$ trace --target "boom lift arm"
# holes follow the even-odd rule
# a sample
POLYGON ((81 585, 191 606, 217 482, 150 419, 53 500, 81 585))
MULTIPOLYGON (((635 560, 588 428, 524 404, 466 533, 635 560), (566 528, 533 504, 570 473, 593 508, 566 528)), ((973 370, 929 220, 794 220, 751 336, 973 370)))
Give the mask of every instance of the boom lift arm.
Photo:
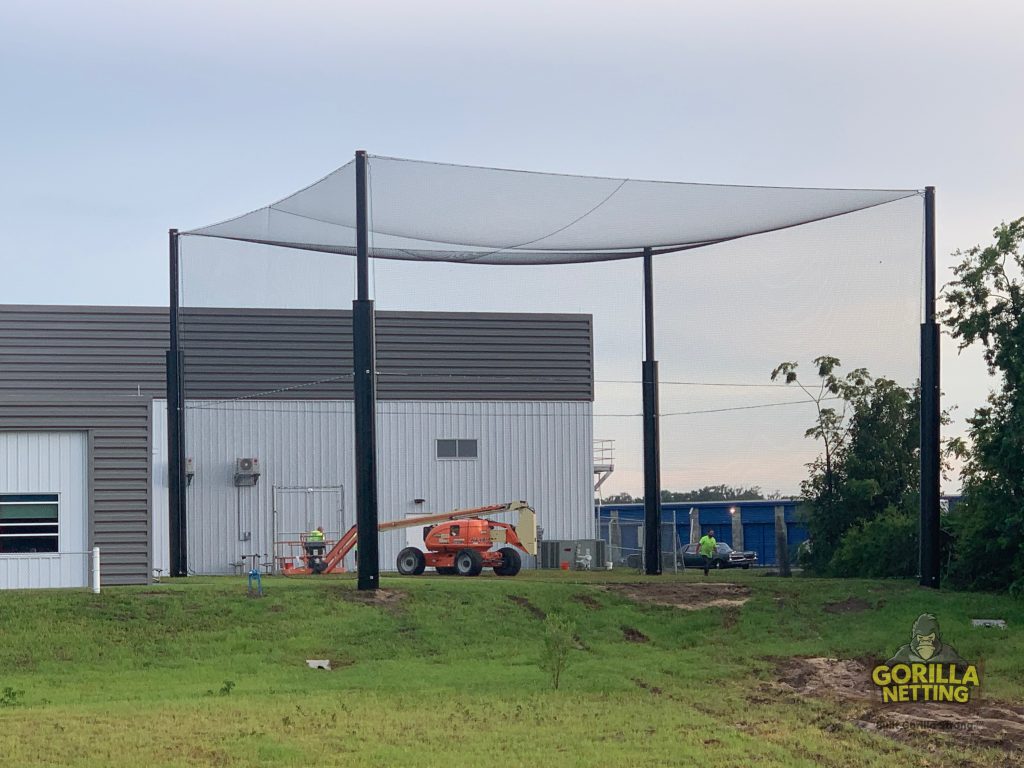
MULTIPOLYGON (((494 525, 510 530, 509 543, 513 543, 529 554, 536 555, 536 513, 526 502, 522 500, 467 509, 459 509, 448 512, 384 522, 378 525, 378 531, 385 531, 427 525, 468 518, 481 518, 511 512, 519 512, 519 520, 516 526, 499 523, 494 525), (518 543, 511 538, 516 536, 518 543)), ((342 564, 344 557, 356 547, 358 542, 357 525, 345 532, 315 567, 308 563, 306 567, 284 567, 284 574, 291 575, 318 573, 343 572, 342 564)))

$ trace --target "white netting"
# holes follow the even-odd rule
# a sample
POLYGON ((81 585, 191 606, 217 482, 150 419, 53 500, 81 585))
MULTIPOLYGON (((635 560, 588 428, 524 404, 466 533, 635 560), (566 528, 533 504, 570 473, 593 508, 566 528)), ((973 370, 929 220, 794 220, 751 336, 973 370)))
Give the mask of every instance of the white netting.
MULTIPOLYGON (((654 247, 656 356, 660 362, 662 488, 678 492, 719 484, 795 494, 819 446, 802 436, 814 417, 814 407, 797 388, 773 385, 768 374, 781 361, 798 361, 803 376, 813 379, 812 357, 828 354, 842 359, 844 370, 861 367, 910 387, 917 377, 921 296, 922 210, 920 195, 915 191, 787 189, 643 182, 492 170, 369 157, 370 247, 371 261, 371 290, 380 311, 579 313, 593 316, 594 371, 593 438, 615 439, 614 470, 600 492, 643 494, 640 362, 643 355, 643 287, 641 263, 626 260, 654 247)), ((193 230, 182 242, 182 338, 187 360, 204 354, 209 322, 201 326, 188 309, 206 307, 348 310, 354 294, 354 259, 337 257, 354 252, 355 172, 351 164, 277 204, 215 226, 193 230)), ((261 357, 283 360, 287 386, 304 387, 290 372, 292 350, 260 342, 264 329, 238 329, 253 336, 224 365, 223 376, 239 371, 239 395, 251 400, 275 400, 274 386, 245 378, 248 364, 261 357)), ((322 358, 321 384, 310 384, 309 393, 338 388, 347 399, 349 370, 339 363, 350 341, 341 330, 329 338, 319 329, 316 336, 298 344, 293 355, 322 358)), ((547 421, 556 436, 560 417, 534 409, 501 408, 494 424, 547 421)), ((558 484, 558 456, 530 470, 532 481, 558 484)), ((415 371, 387 369, 378 379, 382 391, 415 378, 415 371)), ((551 371, 507 371, 508 361, 490 378, 497 391, 507 376, 551 377, 551 371)), ((326 434, 295 448, 296 457, 320 455, 333 436, 326 434)), ((522 447, 519 464, 550 449, 540 442, 522 447)), ((381 464, 382 488, 402 468, 381 464)), ((424 407, 423 417, 447 418, 441 405, 424 407)), ((382 431, 397 423, 398 412, 381 416, 382 431)), ((432 370, 423 387, 437 387, 440 374, 432 370)), ((203 383, 187 373, 185 387, 194 391, 203 383)), ((212 412, 240 405, 215 403, 202 406, 212 412)))
MULTIPOLYGON (((915 190, 820 189, 715 185, 562 175, 451 165, 372 156, 368 158, 371 252, 373 258, 467 262, 487 264, 547 264, 584 262, 637 257, 646 246, 661 253, 688 249, 822 220, 917 195, 915 190)), ((352 161, 316 183, 273 204, 233 219, 184 233, 332 253, 355 253, 355 165, 352 161)))

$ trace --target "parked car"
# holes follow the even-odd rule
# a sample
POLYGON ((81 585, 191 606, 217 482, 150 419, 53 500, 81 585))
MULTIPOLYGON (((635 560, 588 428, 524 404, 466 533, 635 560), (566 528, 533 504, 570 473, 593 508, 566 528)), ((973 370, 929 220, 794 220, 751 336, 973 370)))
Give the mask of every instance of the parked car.
MULTIPOLYGON (((673 564, 673 552, 662 552, 662 567, 663 571, 671 571, 674 567, 680 569, 685 568, 681 553, 677 563, 673 564)), ((619 561, 619 565, 623 565, 638 570, 642 568, 643 559, 641 553, 632 553, 619 561)))
MULTIPOLYGON (((739 567, 747 569, 752 565, 757 563, 757 554, 753 551, 741 551, 735 550, 726 543, 717 543, 716 552, 709 564, 711 568, 726 568, 739 567)), ((693 543, 683 547, 683 561, 687 567, 703 568, 703 560, 699 552, 699 544, 693 543)))

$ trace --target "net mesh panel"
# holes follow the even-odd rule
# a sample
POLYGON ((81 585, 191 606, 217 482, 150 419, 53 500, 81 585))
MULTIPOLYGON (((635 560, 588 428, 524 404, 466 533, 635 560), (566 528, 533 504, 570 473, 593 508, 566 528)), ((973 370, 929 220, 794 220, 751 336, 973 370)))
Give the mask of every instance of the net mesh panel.
POLYGON ((686 489, 708 485, 759 486, 765 493, 797 494, 807 473, 804 465, 816 456, 821 446, 803 435, 816 419, 816 405, 796 386, 770 382, 770 372, 782 361, 799 362, 798 375, 813 393, 818 391, 814 358, 827 355, 841 360, 840 373, 864 367, 874 376, 893 379, 903 386, 913 386, 919 375, 919 347, 922 205, 917 197, 834 219, 706 249, 698 253, 665 255, 655 259, 656 348, 660 364, 660 402, 663 488, 686 489))
MULTIPOLYGON (((500 404, 503 380, 541 382, 556 391, 566 374, 555 365, 519 365, 514 352, 483 375, 459 363, 442 370, 426 362, 380 365, 392 312, 583 314, 593 317, 593 397, 590 439, 614 440, 613 472, 595 495, 644 494, 640 372, 644 346, 642 261, 635 258, 646 244, 654 247, 656 354, 660 366, 662 488, 677 492, 721 484, 795 496, 819 447, 803 435, 814 419, 814 407, 799 389, 770 382, 770 371, 782 361, 799 361, 802 379, 814 381, 812 358, 824 354, 909 386, 917 379, 922 257, 922 203, 914 191, 784 189, 648 182, 501 171, 371 157, 369 163, 371 290, 378 311, 379 471, 383 519, 462 504, 507 501, 489 496, 493 487, 513 488, 516 468, 529 467, 528 490, 550 500, 591 498, 593 475, 581 485, 565 436, 580 423, 578 412, 552 395, 500 404), (436 462, 422 436, 432 430, 438 438, 479 438, 480 457, 474 465, 436 462), (487 442, 502 434, 523 436, 505 469, 489 466, 487 442), (460 402, 457 391, 494 387, 494 401, 460 402), (435 398, 428 403, 415 395, 417 382, 435 398), (455 393, 448 400, 435 394, 449 384, 455 393)), ((354 169, 352 163, 277 204, 182 237, 181 340, 186 360, 186 453, 198 462, 189 500, 191 564, 199 572, 224 572, 244 553, 275 555, 274 542, 287 529, 333 515, 327 529, 354 523, 351 393, 351 328, 347 316, 355 290, 354 169), (254 454, 265 464, 256 492, 232 486, 233 459, 254 454), (327 488, 313 497, 293 489, 327 488)), ((547 538, 609 537, 607 517, 602 529, 559 522, 565 509, 537 509, 547 538)), ((640 528, 622 518, 615 557, 623 559, 642 543, 640 528)), ((667 550, 689 538, 689 520, 678 511, 678 527, 662 532, 667 550)), ((382 541, 382 566, 388 567, 406 534, 397 532, 382 541)))
MULTIPOLYGON (((373 156, 368 159, 369 194, 372 201, 372 257, 389 259, 467 262, 491 264, 543 264, 585 262, 635 257, 647 246, 662 252, 683 250, 819 220, 917 195, 911 190, 817 189, 718 185, 575 176, 462 166, 373 156)), ((192 234, 334 253, 355 253, 355 166, 353 161, 317 182, 275 203, 227 221, 193 230, 192 234)))

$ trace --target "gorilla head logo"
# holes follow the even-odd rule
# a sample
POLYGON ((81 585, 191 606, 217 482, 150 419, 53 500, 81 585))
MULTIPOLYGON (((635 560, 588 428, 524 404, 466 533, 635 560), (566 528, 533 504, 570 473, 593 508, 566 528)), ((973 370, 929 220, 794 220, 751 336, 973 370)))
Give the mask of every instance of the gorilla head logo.
POLYGON ((927 613, 919 616, 913 625, 911 633, 911 641, 900 648, 894 656, 888 661, 887 665, 915 663, 944 663, 963 664, 967 663, 953 647, 942 642, 939 624, 935 616, 927 613))

